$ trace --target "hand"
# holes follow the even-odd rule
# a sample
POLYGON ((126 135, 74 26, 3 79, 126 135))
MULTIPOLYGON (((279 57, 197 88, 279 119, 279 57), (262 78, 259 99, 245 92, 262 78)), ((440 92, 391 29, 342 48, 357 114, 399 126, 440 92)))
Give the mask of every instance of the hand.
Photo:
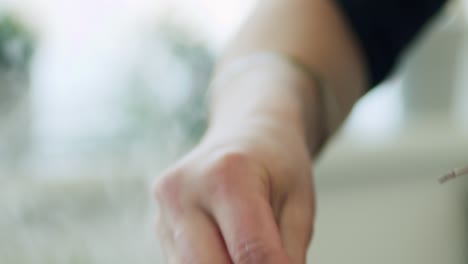
POLYGON ((155 195, 160 207, 158 229, 169 263, 230 264, 304 264, 306 260, 306 253, 312 234, 315 210, 315 195, 309 155, 305 144, 301 138, 284 132, 281 125, 274 129, 250 128, 255 134, 238 133, 234 136, 208 137, 188 155, 165 172, 157 179, 154 189, 155 195))

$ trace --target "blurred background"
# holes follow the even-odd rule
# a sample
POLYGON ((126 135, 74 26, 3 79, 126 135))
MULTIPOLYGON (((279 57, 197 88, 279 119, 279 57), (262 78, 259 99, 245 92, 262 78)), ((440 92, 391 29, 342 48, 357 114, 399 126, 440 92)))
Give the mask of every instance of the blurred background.
MULTIPOLYGON (((255 0, 165 0, 0 0, 0 264, 99 263, 163 263, 153 231, 153 207, 149 190, 150 183, 159 171, 194 145, 206 127, 205 95, 213 63, 218 53, 255 3, 255 0)), ((452 1, 407 52, 392 77, 361 100, 346 123, 329 145, 315 168, 319 195, 317 231, 310 253, 310 263, 409 263, 413 264, 468 263, 468 178, 460 178, 441 186, 437 177, 468 162, 468 1, 452 1)))

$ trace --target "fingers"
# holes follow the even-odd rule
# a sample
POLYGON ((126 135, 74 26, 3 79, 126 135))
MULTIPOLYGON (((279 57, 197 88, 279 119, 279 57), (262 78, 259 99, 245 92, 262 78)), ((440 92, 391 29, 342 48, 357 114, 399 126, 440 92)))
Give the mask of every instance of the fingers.
POLYGON ((199 264, 210 263, 231 264, 224 242, 218 228, 211 218, 207 215, 187 193, 183 188, 183 178, 178 174, 171 174, 170 177, 161 178, 155 185, 154 189, 156 198, 159 202, 160 217, 157 230, 158 229, 169 264, 184 264, 188 263, 199 264))
POLYGON ((312 233, 313 211, 313 191, 309 188, 310 182, 298 181, 297 188, 286 188, 282 184, 279 189, 274 188, 268 172, 261 166, 257 165, 243 155, 232 154, 211 160, 203 166, 192 166, 190 178, 186 175, 187 169, 170 170, 155 186, 155 195, 161 209, 163 242, 170 264, 199 263, 242 264, 304 264, 307 247, 312 233))
POLYGON ((166 228, 168 235, 166 235, 164 243, 168 261, 170 264, 199 263, 209 263, 230 264, 229 256, 225 247, 219 231, 210 218, 199 210, 193 210, 185 216, 178 219, 179 220, 172 219, 171 223, 168 223, 166 218, 162 228, 166 228))
POLYGON ((313 232, 315 205, 314 200, 309 193, 295 193, 290 195, 287 199, 282 210, 280 222, 281 236, 283 243, 292 264, 305 264, 307 252, 313 232))
POLYGON ((275 222, 274 216, 270 205, 268 201, 259 195, 252 195, 246 196, 232 196, 216 202, 213 212, 222 234, 232 261, 235 264, 285 264, 289 263, 286 251, 283 249, 278 228, 275 222))

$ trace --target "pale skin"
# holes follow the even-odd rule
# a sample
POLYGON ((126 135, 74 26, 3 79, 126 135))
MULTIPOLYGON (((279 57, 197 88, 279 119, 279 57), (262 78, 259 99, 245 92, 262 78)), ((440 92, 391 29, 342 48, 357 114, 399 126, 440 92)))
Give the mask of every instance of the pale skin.
MULTIPOLYGON (((313 234, 316 205, 314 183, 312 172, 313 162, 323 142, 330 136, 320 129, 323 112, 320 107, 316 84, 305 74, 285 61, 274 59, 246 66, 246 70, 227 81, 216 82, 211 102, 209 128, 200 143, 187 155, 169 168, 156 180, 154 191, 160 210, 158 222, 158 232, 170 264, 194 263, 209 264, 306 264, 306 253, 313 234)), ((362 96, 367 85, 368 74, 360 47, 341 12, 332 0, 263 0, 236 36, 218 62, 214 77, 221 76, 240 58, 263 51, 272 51, 291 54, 321 74, 341 109, 340 120, 344 119, 356 101, 362 96)))

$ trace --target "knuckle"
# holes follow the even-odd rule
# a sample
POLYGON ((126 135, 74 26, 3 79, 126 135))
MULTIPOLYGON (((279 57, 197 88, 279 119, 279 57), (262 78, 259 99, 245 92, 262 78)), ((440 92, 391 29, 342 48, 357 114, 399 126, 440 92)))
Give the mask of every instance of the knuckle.
POLYGON ((246 154, 238 151, 224 151, 220 153, 216 153, 208 165, 208 170, 206 174, 204 174, 205 180, 209 190, 213 193, 218 193, 225 194, 229 191, 235 190, 242 181, 242 178, 249 176, 249 171, 252 165, 251 161, 246 154))
POLYGON ((264 243, 259 240, 248 240, 238 244, 234 249, 232 257, 235 264, 249 264, 268 263, 268 261, 273 259, 277 255, 275 250, 274 250, 269 247, 264 243))
POLYGON ((155 199, 160 202, 164 203, 173 201, 177 196, 181 195, 183 175, 181 172, 174 170, 170 171, 166 172, 156 179, 153 184, 152 191, 155 199))
POLYGON ((250 160, 247 154, 239 151, 225 150, 219 152, 215 152, 211 163, 213 172, 224 173, 228 172, 237 171, 242 168, 246 168, 249 164, 250 160))

